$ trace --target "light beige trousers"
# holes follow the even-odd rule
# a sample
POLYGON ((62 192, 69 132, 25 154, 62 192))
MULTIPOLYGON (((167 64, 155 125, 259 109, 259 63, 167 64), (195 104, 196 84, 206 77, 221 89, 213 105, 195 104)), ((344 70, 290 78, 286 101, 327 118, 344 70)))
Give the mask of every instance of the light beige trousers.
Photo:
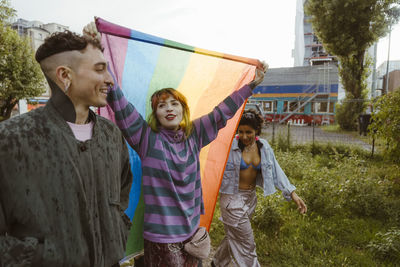
POLYGON ((256 267, 260 266, 257 258, 256 249, 253 232, 251 226, 250 219, 255 210, 257 202, 257 198, 255 190, 239 190, 239 194, 220 194, 220 204, 221 216, 220 220, 224 223, 225 236, 218 248, 214 257, 213 261, 216 266, 227 266, 232 262, 241 267, 256 267))

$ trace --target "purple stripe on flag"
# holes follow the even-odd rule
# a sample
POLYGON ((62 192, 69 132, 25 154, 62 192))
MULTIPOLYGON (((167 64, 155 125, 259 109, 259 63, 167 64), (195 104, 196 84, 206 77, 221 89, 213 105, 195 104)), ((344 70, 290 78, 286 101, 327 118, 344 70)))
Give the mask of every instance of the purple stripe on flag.
POLYGON ((131 34, 131 30, 128 28, 111 23, 100 18, 96 18, 96 26, 99 32, 105 33, 109 33, 115 35, 117 35, 123 37, 129 38, 131 34))

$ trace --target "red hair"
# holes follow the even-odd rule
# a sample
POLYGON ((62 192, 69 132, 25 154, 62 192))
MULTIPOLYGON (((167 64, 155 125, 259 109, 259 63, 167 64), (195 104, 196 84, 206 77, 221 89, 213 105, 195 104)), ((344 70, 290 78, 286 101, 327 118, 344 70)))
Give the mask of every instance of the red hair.
POLYGON ((182 120, 180 126, 185 132, 186 136, 190 135, 192 131, 192 123, 190 120, 190 110, 188 106, 186 97, 178 91, 172 88, 163 88, 153 93, 150 100, 152 109, 152 111, 148 117, 148 123, 152 130, 158 132, 160 124, 158 120, 156 115, 157 107, 160 101, 166 99, 169 95, 179 101, 182 106, 183 112, 182 116, 182 120))

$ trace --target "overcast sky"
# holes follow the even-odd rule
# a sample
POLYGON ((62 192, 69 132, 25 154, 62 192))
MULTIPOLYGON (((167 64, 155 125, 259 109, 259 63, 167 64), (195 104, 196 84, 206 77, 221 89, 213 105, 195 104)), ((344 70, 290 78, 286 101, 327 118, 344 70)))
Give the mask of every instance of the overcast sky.
MULTIPOLYGON (((289 67, 293 66, 292 50, 294 49, 296 0, 199 0, 195 1, 190 0, 87 0, 11 0, 12 7, 17 10, 18 18, 29 20, 38 20, 44 23, 50 23, 55 22, 67 26, 72 30, 80 33, 84 25, 92 21, 94 16, 101 17, 114 23, 147 33, 197 47, 236 55, 264 60, 272 67, 289 67)), ((392 33, 390 60, 400 60, 400 26, 396 25, 392 33)), ((378 45, 378 59, 377 66, 387 59, 388 47, 388 37, 381 39, 378 45)))

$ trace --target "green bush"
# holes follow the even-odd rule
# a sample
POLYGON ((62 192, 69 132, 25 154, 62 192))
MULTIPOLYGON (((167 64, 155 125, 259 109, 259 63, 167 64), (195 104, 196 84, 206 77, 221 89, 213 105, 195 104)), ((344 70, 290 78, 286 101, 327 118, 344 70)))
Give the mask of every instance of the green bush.
POLYGON ((372 116, 372 122, 370 126, 369 125, 369 130, 377 137, 383 138, 386 142, 386 146, 384 146, 385 155, 392 160, 400 162, 400 95, 400 87, 397 90, 393 92, 378 99, 374 105, 374 110, 377 110, 372 116))
POLYGON ((279 205, 279 197, 276 195, 267 198, 261 197, 262 193, 259 193, 258 201, 256 209, 252 219, 254 226, 259 230, 270 235, 278 232, 284 221, 283 220, 281 212, 279 205))
POLYGON ((384 261, 400 263, 400 228, 393 228, 386 232, 378 232, 373 240, 369 244, 368 246, 375 256, 379 258, 384 261))
MULTIPOLYGON (((258 258, 262 266, 399 266, 399 251, 400 199, 400 166, 395 163, 379 158, 370 159, 368 152, 343 145, 317 145, 292 146, 289 151, 276 149, 275 154, 280 165, 296 188, 297 194, 304 199, 308 207, 308 214, 300 215, 295 204, 284 200, 280 192, 264 198, 258 189, 258 205, 252 220, 257 249, 258 258)), ((218 219, 220 213, 216 212, 210 232, 214 246, 224 237, 223 224, 218 219)))
POLYGON ((343 203, 344 207, 348 209, 353 214, 359 216, 372 217, 379 220, 384 221, 390 218, 390 215, 386 206, 387 201, 386 196, 386 188, 380 185, 378 180, 364 177, 364 179, 351 179, 347 180, 343 186, 343 198, 347 200, 343 203))
POLYGON ((280 134, 279 134, 277 138, 276 145, 275 144, 274 149, 279 150, 285 151, 289 151, 291 146, 290 141, 290 137, 288 140, 288 138, 280 134), (289 143, 288 141, 289 140, 289 143))
MULTIPOLYGON (((336 120, 338 124, 339 124, 341 129, 346 130, 357 130, 358 120, 359 115, 361 114, 364 109, 365 105, 364 102, 361 102, 353 101, 353 99, 346 96, 343 103, 339 104, 340 103, 336 104, 336 120)), ((363 98, 364 100, 364 95, 363 98)))
POLYGON ((298 180, 302 180, 307 170, 303 167, 308 164, 309 160, 305 156, 304 158, 304 153, 308 153, 305 151, 297 150, 293 152, 279 151, 276 152, 276 155, 279 155, 280 160, 279 161, 280 166, 284 169, 285 169, 285 174, 292 179, 298 180))

